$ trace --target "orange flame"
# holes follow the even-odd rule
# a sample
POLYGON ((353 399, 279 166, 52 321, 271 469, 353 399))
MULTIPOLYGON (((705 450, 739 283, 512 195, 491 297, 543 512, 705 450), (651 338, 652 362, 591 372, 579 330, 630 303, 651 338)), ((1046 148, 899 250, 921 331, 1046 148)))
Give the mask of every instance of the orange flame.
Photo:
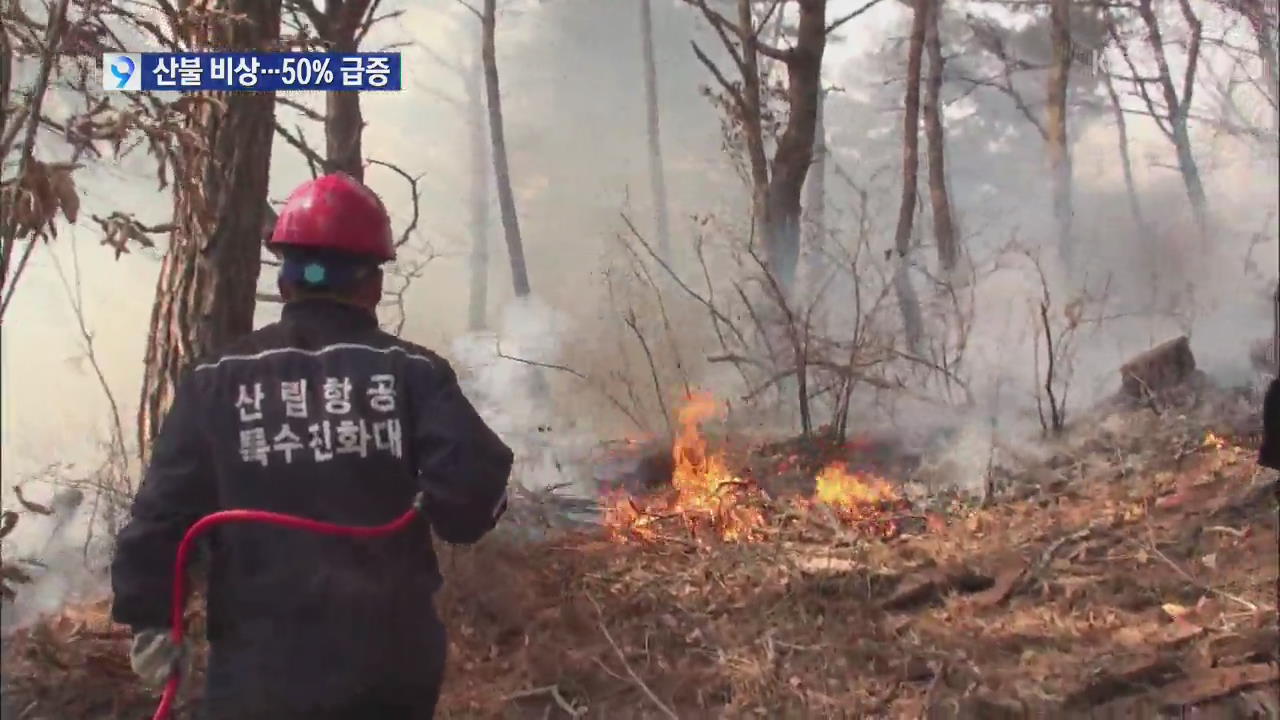
POLYGON ((898 502, 902 499, 886 479, 866 473, 849 471, 844 463, 838 461, 822 469, 817 476, 814 500, 831 507, 839 518, 849 525, 868 526, 875 533, 888 537, 897 534, 897 523, 882 512, 886 504, 898 502))
POLYGON ((850 472, 844 463, 832 463, 818 473, 815 496, 818 501, 842 510, 849 510, 874 506, 898 499, 898 494, 885 479, 864 473, 850 472))
MULTIPOLYGON (((605 510, 605 526, 613 539, 622 543, 632 539, 651 540, 658 538, 658 522, 677 517, 696 537, 709 533, 726 541, 748 541, 762 538, 767 521, 759 503, 749 502, 760 497, 759 488, 731 472, 724 454, 709 452, 706 439, 699 430, 701 423, 718 415, 719 407, 711 394, 700 392, 692 395, 678 413, 679 430, 673 446, 674 467, 671 492, 659 499, 642 502, 623 493, 611 499, 605 510)), ((884 503, 898 500, 899 496, 885 479, 868 474, 850 472, 842 462, 826 466, 818 475, 814 501, 831 507, 844 522, 860 522, 878 517, 884 503)))
POLYGON ((674 467, 671 496, 645 507, 626 495, 615 498, 605 510, 605 524, 615 539, 624 541, 630 538, 653 539, 655 521, 678 515, 695 535, 705 529, 725 540, 742 540, 751 538, 765 522, 760 510, 739 503, 740 491, 751 492, 752 486, 730 471, 723 455, 708 453, 706 440, 699 431, 699 424, 720 414, 717 404, 712 394, 701 392, 692 395, 678 413, 680 429, 673 446, 674 467))
POLYGON ((1227 444, 1226 440, 1211 431, 1207 432, 1202 444, 1202 447, 1218 449, 1223 449, 1227 444))

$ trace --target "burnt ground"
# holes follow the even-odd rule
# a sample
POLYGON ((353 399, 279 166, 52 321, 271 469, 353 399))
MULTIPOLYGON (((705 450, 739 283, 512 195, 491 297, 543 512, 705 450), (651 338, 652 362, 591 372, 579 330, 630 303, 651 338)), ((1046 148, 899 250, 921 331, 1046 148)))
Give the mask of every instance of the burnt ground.
MULTIPOLYGON (((1257 469, 1251 447, 1249 403, 1225 396, 1197 407, 1115 411, 1088 420, 1044 459, 1006 470, 1004 495, 984 504, 956 501, 928 509, 896 508, 899 532, 887 538, 834 523, 815 510, 773 509, 769 531, 761 542, 732 544, 672 533, 655 540, 616 542, 597 532, 568 532, 537 542, 500 532, 474 547, 441 549, 447 585, 437 604, 452 630, 450 672, 439 718, 733 718, 1280 717, 1280 635, 1277 631, 1277 474, 1257 469)), ((127 637, 105 619, 105 605, 73 608, 5 641, 6 699, 22 718, 147 717, 155 699, 137 688, 126 663, 127 637)))

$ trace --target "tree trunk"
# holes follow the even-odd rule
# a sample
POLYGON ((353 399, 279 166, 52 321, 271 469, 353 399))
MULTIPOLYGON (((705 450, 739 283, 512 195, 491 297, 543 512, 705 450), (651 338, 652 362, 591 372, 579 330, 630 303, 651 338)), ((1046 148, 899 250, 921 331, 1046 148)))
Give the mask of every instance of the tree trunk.
POLYGON ((1191 37, 1187 46, 1187 61, 1181 99, 1174 84, 1165 52, 1158 19, 1152 5, 1152 0, 1139 0, 1138 11, 1147 28, 1148 43, 1157 63, 1158 80, 1168 112, 1170 138, 1175 147, 1179 167, 1195 219, 1203 240, 1207 238, 1207 200, 1201 177, 1192 151, 1188 127, 1188 120, 1197 65, 1202 27, 1189 6, 1189 0, 1178 0, 1191 29, 1191 37))
POLYGON ((364 170, 362 152, 362 135, 363 123, 358 92, 331 92, 326 93, 326 158, 329 172, 343 172, 363 182, 364 178, 364 170))
MULTIPOLYGON (((138 424, 140 454, 145 467, 150 446, 171 403, 179 377, 191 363, 218 350, 228 342, 252 330, 274 123, 274 93, 227 93, 215 98, 226 110, 206 101, 191 109, 186 128, 208 145, 204 148, 184 147, 175 166, 174 227, 160 271, 148 336, 138 424)), ((279 37, 281 0, 226 0, 219 5, 227 12, 248 18, 226 30, 214 29, 207 34, 208 42, 188 43, 195 50, 218 49, 259 51, 274 47, 279 37)))
POLYGON ((1134 179, 1125 114, 1114 81, 1109 73, 1102 73, 1111 103, 1117 129, 1118 150, 1130 209, 1137 227, 1146 240, 1151 241, 1151 234, 1144 215, 1134 179))
POLYGON ((799 255, 801 203, 803 187, 813 156, 819 100, 821 93, 821 70, 826 41, 826 0, 797 0, 798 13, 795 45, 787 53, 786 65, 788 78, 787 95, 789 110, 787 124, 777 143, 768 188, 766 221, 764 229, 768 264, 784 291, 789 293, 793 287, 799 255))
MULTIPOLYGON (((761 230, 766 236, 767 250, 767 235, 770 222, 769 188, 770 184, 769 169, 763 134, 759 59, 756 35, 749 33, 742 40, 742 114, 743 132, 751 174, 752 194, 752 205, 754 228, 761 230)), ((751 0, 738 0, 738 22, 740 27, 751 28, 754 21, 751 4, 751 0)))
POLYGON ((1073 205, 1072 198, 1072 168, 1067 125, 1067 96, 1072 55, 1070 27, 1070 0, 1052 0, 1050 7, 1050 29, 1052 49, 1052 60, 1049 69, 1046 108, 1046 146, 1051 186, 1056 240, 1062 257, 1069 262, 1074 250, 1072 234, 1073 205))
POLYGON ((899 216, 895 233, 895 249, 898 256, 898 265, 894 280, 895 288, 903 317, 907 343, 912 352, 917 352, 923 338, 923 321, 920 308, 909 275, 909 259, 918 181, 919 150, 920 78, 929 0, 915 0, 913 21, 909 46, 904 103, 903 136, 903 177, 899 216))
POLYGON ((483 93, 484 70, 477 53, 474 66, 467 75, 469 141, 471 158, 471 216, 470 220, 472 240, 470 260, 469 329, 473 331, 487 328, 487 291, 489 268, 490 194, 491 167, 483 93))
MULTIPOLYGON (((359 92, 326 92, 326 115, 325 122, 327 171, 332 172, 344 172, 363 182, 364 172, 362 141, 363 123, 359 92)), ((320 29, 322 38, 333 52, 349 53, 358 51, 356 34, 372 0, 327 0, 325 10, 327 28, 320 29)))
POLYGON ((669 225, 669 209, 661 144, 659 102, 657 92, 657 78, 654 51, 651 0, 641 0, 640 4, 647 120, 648 147, 651 190, 659 255, 668 263, 672 261, 669 225))
POLYGON ((484 0, 482 18, 482 58, 484 71, 494 172, 501 215, 511 268, 515 296, 523 298, 531 294, 520 228, 512 190, 505 141, 498 70, 496 59, 496 0, 484 0))
POLYGON ((823 280, 824 270, 827 264, 825 260, 824 251, 827 235, 825 211, 825 184, 827 148, 825 142, 825 105, 826 91, 819 98, 816 118, 813 156, 805 188, 805 201, 808 233, 806 273, 811 300, 816 301, 823 280))
POLYGON ((925 131, 928 142, 929 180, 930 195, 938 257, 941 268, 946 271, 955 270, 958 259, 958 249, 948 191, 945 164, 945 139, 940 107, 940 93, 942 84, 943 58, 938 26, 942 0, 931 0, 927 2, 928 16, 925 32, 925 42, 929 59, 923 110, 925 131))

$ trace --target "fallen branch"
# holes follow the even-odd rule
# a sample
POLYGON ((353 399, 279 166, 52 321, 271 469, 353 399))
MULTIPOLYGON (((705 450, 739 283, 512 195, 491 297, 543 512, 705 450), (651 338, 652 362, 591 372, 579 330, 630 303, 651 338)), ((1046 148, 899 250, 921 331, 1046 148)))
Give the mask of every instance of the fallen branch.
POLYGON ((600 605, 590 593, 585 593, 586 597, 594 607, 600 619, 597 621, 597 625, 612 648, 630 677, 640 690, 671 720, 679 720, 678 716, 665 704, 656 695, 643 681, 628 663, 623 652, 608 630, 603 621, 603 611, 600 605))
POLYGON ((529 689, 505 696, 503 700, 507 702, 545 695, 549 695, 560 708, 572 717, 576 718, 585 715, 586 711, 584 708, 578 708, 566 700, 561 693, 558 685, 551 685, 529 689))
MULTIPOLYGON (((1264 605, 1260 606, 1243 598, 1211 586, 1195 578, 1156 547, 1155 539, 1150 536, 1148 542, 1145 546, 1136 542, 1132 543, 1139 548, 1149 552, 1168 566, 1193 585, 1200 589, 1236 603, 1255 613, 1261 611, 1272 612, 1276 610, 1275 606, 1264 605)), ((1149 537, 1152 530, 1148 526, 1149 537)))

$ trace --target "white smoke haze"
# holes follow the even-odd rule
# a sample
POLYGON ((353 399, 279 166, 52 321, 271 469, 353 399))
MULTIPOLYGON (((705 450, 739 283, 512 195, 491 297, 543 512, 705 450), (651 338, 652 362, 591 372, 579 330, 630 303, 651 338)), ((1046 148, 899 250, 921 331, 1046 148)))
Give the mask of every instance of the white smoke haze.
MULTIPOLYGON (((405 47, 406 92, 367 95, 365 149, 369 158, 395 160, 423 178, 421 241, 438 253, 406 296, 405 337, 447 354, 474 405, 517 453, 514 480, 534 490, 569 483, 568 492, 590 496, 593 457, 604 442, 626 437, 663 437, 686 388, 707 389, 732 406, 731 422, 746 431, 792 436, 799 430, 793 401, 785 396, 751 406, 740 399, 749 391, 731 364, 706 361, 721 352, 705 307, 670 285, 626 230, 621 211, 655 244, 645 151, 641 55, 633 3, 559 0, 501 16, 498 47, 511 167, 534 295, 514 299, 495 203, 489 237, 490 332, 466 333, 469 171, 466 114, 437 99, 439 93, 464 98, 461 81, 415 46, 405 47), (624 244, 631 246, 663 288, 662 307, 624 244)), ((946 397, 915 368, 894 366, 907 388, 898 394, 860 387, 852 400, 850 431, 895 432, 922 446, 934 442, 932 462, 960 488, 979 493, 997 446, 1033 447, 1041 432, 1036 412, 1039 279, 1027 255, 1000 251, 1013 242, 1040 260, 1048 281, 1055 323, 1082 286, 1106 300, 1088 305, 1109 320, 1079 329, 1071 358, 1068 421, 1117 389, 1120 363, 1154 344, 1187 333, 1200 367, 1221 384, 1256 383, 1247 344, 1271 333, 1270 289, 1280 264, 1276 219, 1279 176, 1275 148, 1198 125, 1193 138, 1212 214, 1207 244, 1197 238, 1171 146, 1154 124, 1135 113, 1128 116, 1133 170, 1148 229, 1138 229, 1129 209, 1112 116, 1105 110, 1071 118, 1079 269, 1067 273, 1054 249, 1042 140, 1003 95, 947 83, 944 90, 952 203, 977 281, 958 290, 963 314, 973 321, 960 368, 973 403, 946 397)), ((72 239, 81 251, 86 311, 100 361, 131 433, 159 255, 143 252, 116 260, 97 244, 97 226, 82 223, 36 253, 3 328, 3 487, 5 509, 17 505, 10 488, 56 460, 91 468, 101 461, 107 404, 84 362, 74 321, 49 256, 68 266, 72 239)), ((874 298, 886 276, 900 189, 902 61, 908 14, 899 3, 884 3, 842 31, 847 39, 826 51, 828 135, 827 222, 832 241, 851 248, 866 222, 863 291, 874 298), (866 215, 842 174, 868 192, 866 215)), ((720 116, 699 90, 710 80, 689 49, 690 39, 712 52, 717 41, 695 14, 678 3, 653 3, 673 246, 682 281, 701 294, 707 289, 692 246, 704 239, 718 305, 736 308, 730 284, 744 263, 730 252, 748 235, 748 192, 722 145, 720 116)), ((86 588, 104 589, 101 570, 86 570, 81 553, 89 504, 86 499, 73 531, 37 558, 52 567, 3 609, 6 629, 50 611, 86 588)), ((84 217, 125 209, 158 223, 171 214, 169 191, 158 192, 146 158, 138 154, 118 164, 92 163, 79 173, 84 217)), ((410 6, 394 27, 377 29, 370 45, 409 39, 450 58, 469 60, 476 29, 470 15, 448 4, 410 6)), ((270 195, 278 200, 310 174, 296 152, 276 139, 270 195)), ((855 325, 852 280, 847 273, 830 287, 826 331, 839 336, 855 325)), ((370 167, 367 182, 386 198, 398 229, 410 215, 405 183, 385 168, 370 167)), ((6 559, 43 552, 48 523, 26 515, 5 543, 6 559)), ((926 200, 917 212, 915 264, 933 266, 932 225, 926 200)), ((892 294, 872 319, 886 333, 895 332, 900 320, 892 294)), ((945 308, 949 301, 914 271, 915 290, 930 308, 945 308)), ((46 503, 56 487, 31 482, 27 496, 46 503)), ((274 319, 279 307, 260 303, 259 323, 274 319)), ((305 122, 292 111, 281 110, 282 126, 305 122)), ((1041 92, 1042 76, 1031 74, 1027 92, 1041 92)), ((942 315, 930 317, 930 329, 942 332, 942 315)), ((853 8, 833 0, 833 15, 853 8)), ((264 267, 262 290, 275 282, 264 267)))
POLYGON ((590 496, 591 488, 584 483, 584 462, 599 440, 588 423, 558 413, 553 398, 548 367, 562 364, 569 319, 534 295, 510 300, 501 312, 498 330, 465 334, 456 338, 451 345, 453 362, 463 389, 480 414, 514 451, 513 481, 530 490, 558 489, 577 495, 590 496))
POLYGON ((25 515, 6 540, 12 550, 5 553, 5 561, 19 567, 32 578, 31 582, 17 586, 19 603, 6 602, 0 610, 0 632, 7 633, 27 626, 48 614, 56 612, 68 602, 99 598, 107 581, 106 569, 110 546, 109 538, 89 534, 91 510, 88 503, 74 496, 77 491, 64 490, 54 495, 51 515, 32 513, 25 515))

